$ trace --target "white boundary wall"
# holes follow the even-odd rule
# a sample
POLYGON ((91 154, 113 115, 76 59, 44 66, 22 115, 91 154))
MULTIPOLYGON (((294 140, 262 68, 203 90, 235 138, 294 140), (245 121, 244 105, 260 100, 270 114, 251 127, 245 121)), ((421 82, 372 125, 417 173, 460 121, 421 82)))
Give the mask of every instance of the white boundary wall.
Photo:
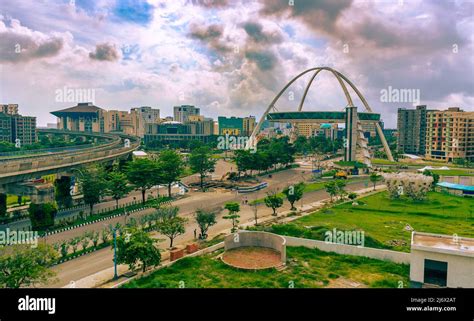
POLYGON ((287 241, 286 246, 301 246, 311 248, 317 248, 322 251, 329 252, 334 252, 339 254, 360 256, 399 263, 410 264, 410 253, 364 247, 343 244, 329 243, 323 241, 299 238, 288 236, 283 236, 287 241))

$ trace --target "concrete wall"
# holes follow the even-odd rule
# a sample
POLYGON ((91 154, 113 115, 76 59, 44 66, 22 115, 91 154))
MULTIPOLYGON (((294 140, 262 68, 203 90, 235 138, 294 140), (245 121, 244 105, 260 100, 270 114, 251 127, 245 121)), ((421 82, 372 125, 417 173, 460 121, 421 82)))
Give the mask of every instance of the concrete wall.
POLYGON ((227 236, 224 241, 225 249, 226 250, 242 247, 264 247, 273 249, 281 253, 281 262, 286 263, 286 242, 285 238, 279 235, 271 233, 266 232, 254 231, 239 231, 238 233, 234 233, 227 236))
POLYGON ((438 253, 425 251, 416 249, 412 249, 411 255, 410 272, 410 280, 415 282, 424 283, 424 260, 427 259, 445 262, 448 262, 447 279, 447 287, 453 287, 474 288, 474 259, 470 257, 455 255, 451 255, 444 253, 438 253))
POLYGON ((328 252, 334 252, 339 254, 361 256, 398 263, 410 264, 410 253, 371 248, 348 245, 343 244, 327 243, 323 241, 285 236, 287 246, 301 246, 311 248, 317 248, 320 250, 328 252))
POLYGON ((188 254, 184 257, 192 257, 206 254, 211 253, 225 247, 224 242, 219 242, 221 243, 218 243, 209 247, 202 249, 190 254, 188 254))
POLYGON ((448 176, 440 175, 439 183, 440 182, 445 182, 458 184, 465 185, 474 185, 474 176, 448 176))

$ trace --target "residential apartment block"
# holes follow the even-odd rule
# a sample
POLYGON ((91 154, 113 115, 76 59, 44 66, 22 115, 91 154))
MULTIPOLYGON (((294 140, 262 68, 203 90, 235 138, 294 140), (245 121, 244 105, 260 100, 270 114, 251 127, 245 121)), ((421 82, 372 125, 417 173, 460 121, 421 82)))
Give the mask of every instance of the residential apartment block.
POLYGON ((0 107, 0 113, 2 113, 10 115, 18 115, 18 104, 1 104, 0 107))
POLYGON ((457 158, 467 159, 474 162, 474 112, 465 112, 456 106, 443 111, 430 111, 427 116, 426 137, 426 159, 435 160, 452 161, 457 158))
POLYGON ((18 143, 22 145, 27 145, 35 143, 37 141, 36 124, 36 117, 23 116, 18 113, 18 104, 2 104, 0 107, 0 141, 12 143, 18 143))
POLYGON ((183 123, 187 122, 190 115, 200 115, 200 108, 196 108, 195 106, 189 105, 183 105, 179 106, 175 106, 173 110, 174 114, 174 121, 177 121, 183 123))
POLYGON ((420 105, 413 109, 398 108, 397 124, 398 136, 397 149, 402 153, 425 155, 426 123, 427 110, 426 105, 420 105))

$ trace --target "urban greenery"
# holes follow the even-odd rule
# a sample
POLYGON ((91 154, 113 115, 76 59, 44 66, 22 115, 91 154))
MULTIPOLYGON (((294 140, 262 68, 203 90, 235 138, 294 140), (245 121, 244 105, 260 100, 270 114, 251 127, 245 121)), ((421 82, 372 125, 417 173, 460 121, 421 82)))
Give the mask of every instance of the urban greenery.
POLYGON ((121 287, 127 288, 176 288, 181 287, 194 288, 324 288, 334 284, 338 285, 338 279, 360 283, 362 287, 383 288, 381 287, 395 288, 399 286, 401 281, 405 287, 409 287, 409 266, 390 262, 355 256, 343 255, 301 247, 287 247, 287 261, 286 269, 279 271, 275 269, 271 269, 252 271, 247 271, 234 268, 227 265, 220 260, 215 259, 215 253, 193 257, 188 257, 180 260, 168 267, 162 268, 145 277, 134 280, 121 287))

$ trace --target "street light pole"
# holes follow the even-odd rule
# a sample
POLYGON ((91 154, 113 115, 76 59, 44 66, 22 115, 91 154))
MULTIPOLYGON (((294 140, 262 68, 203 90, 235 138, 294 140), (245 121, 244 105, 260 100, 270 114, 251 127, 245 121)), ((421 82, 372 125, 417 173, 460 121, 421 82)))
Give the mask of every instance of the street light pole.
POLYGON ((118 279, 117 268, 117 250, 116 233, 116 228, 113 229, 113 233, 114 251, 114 280, 118 279))

